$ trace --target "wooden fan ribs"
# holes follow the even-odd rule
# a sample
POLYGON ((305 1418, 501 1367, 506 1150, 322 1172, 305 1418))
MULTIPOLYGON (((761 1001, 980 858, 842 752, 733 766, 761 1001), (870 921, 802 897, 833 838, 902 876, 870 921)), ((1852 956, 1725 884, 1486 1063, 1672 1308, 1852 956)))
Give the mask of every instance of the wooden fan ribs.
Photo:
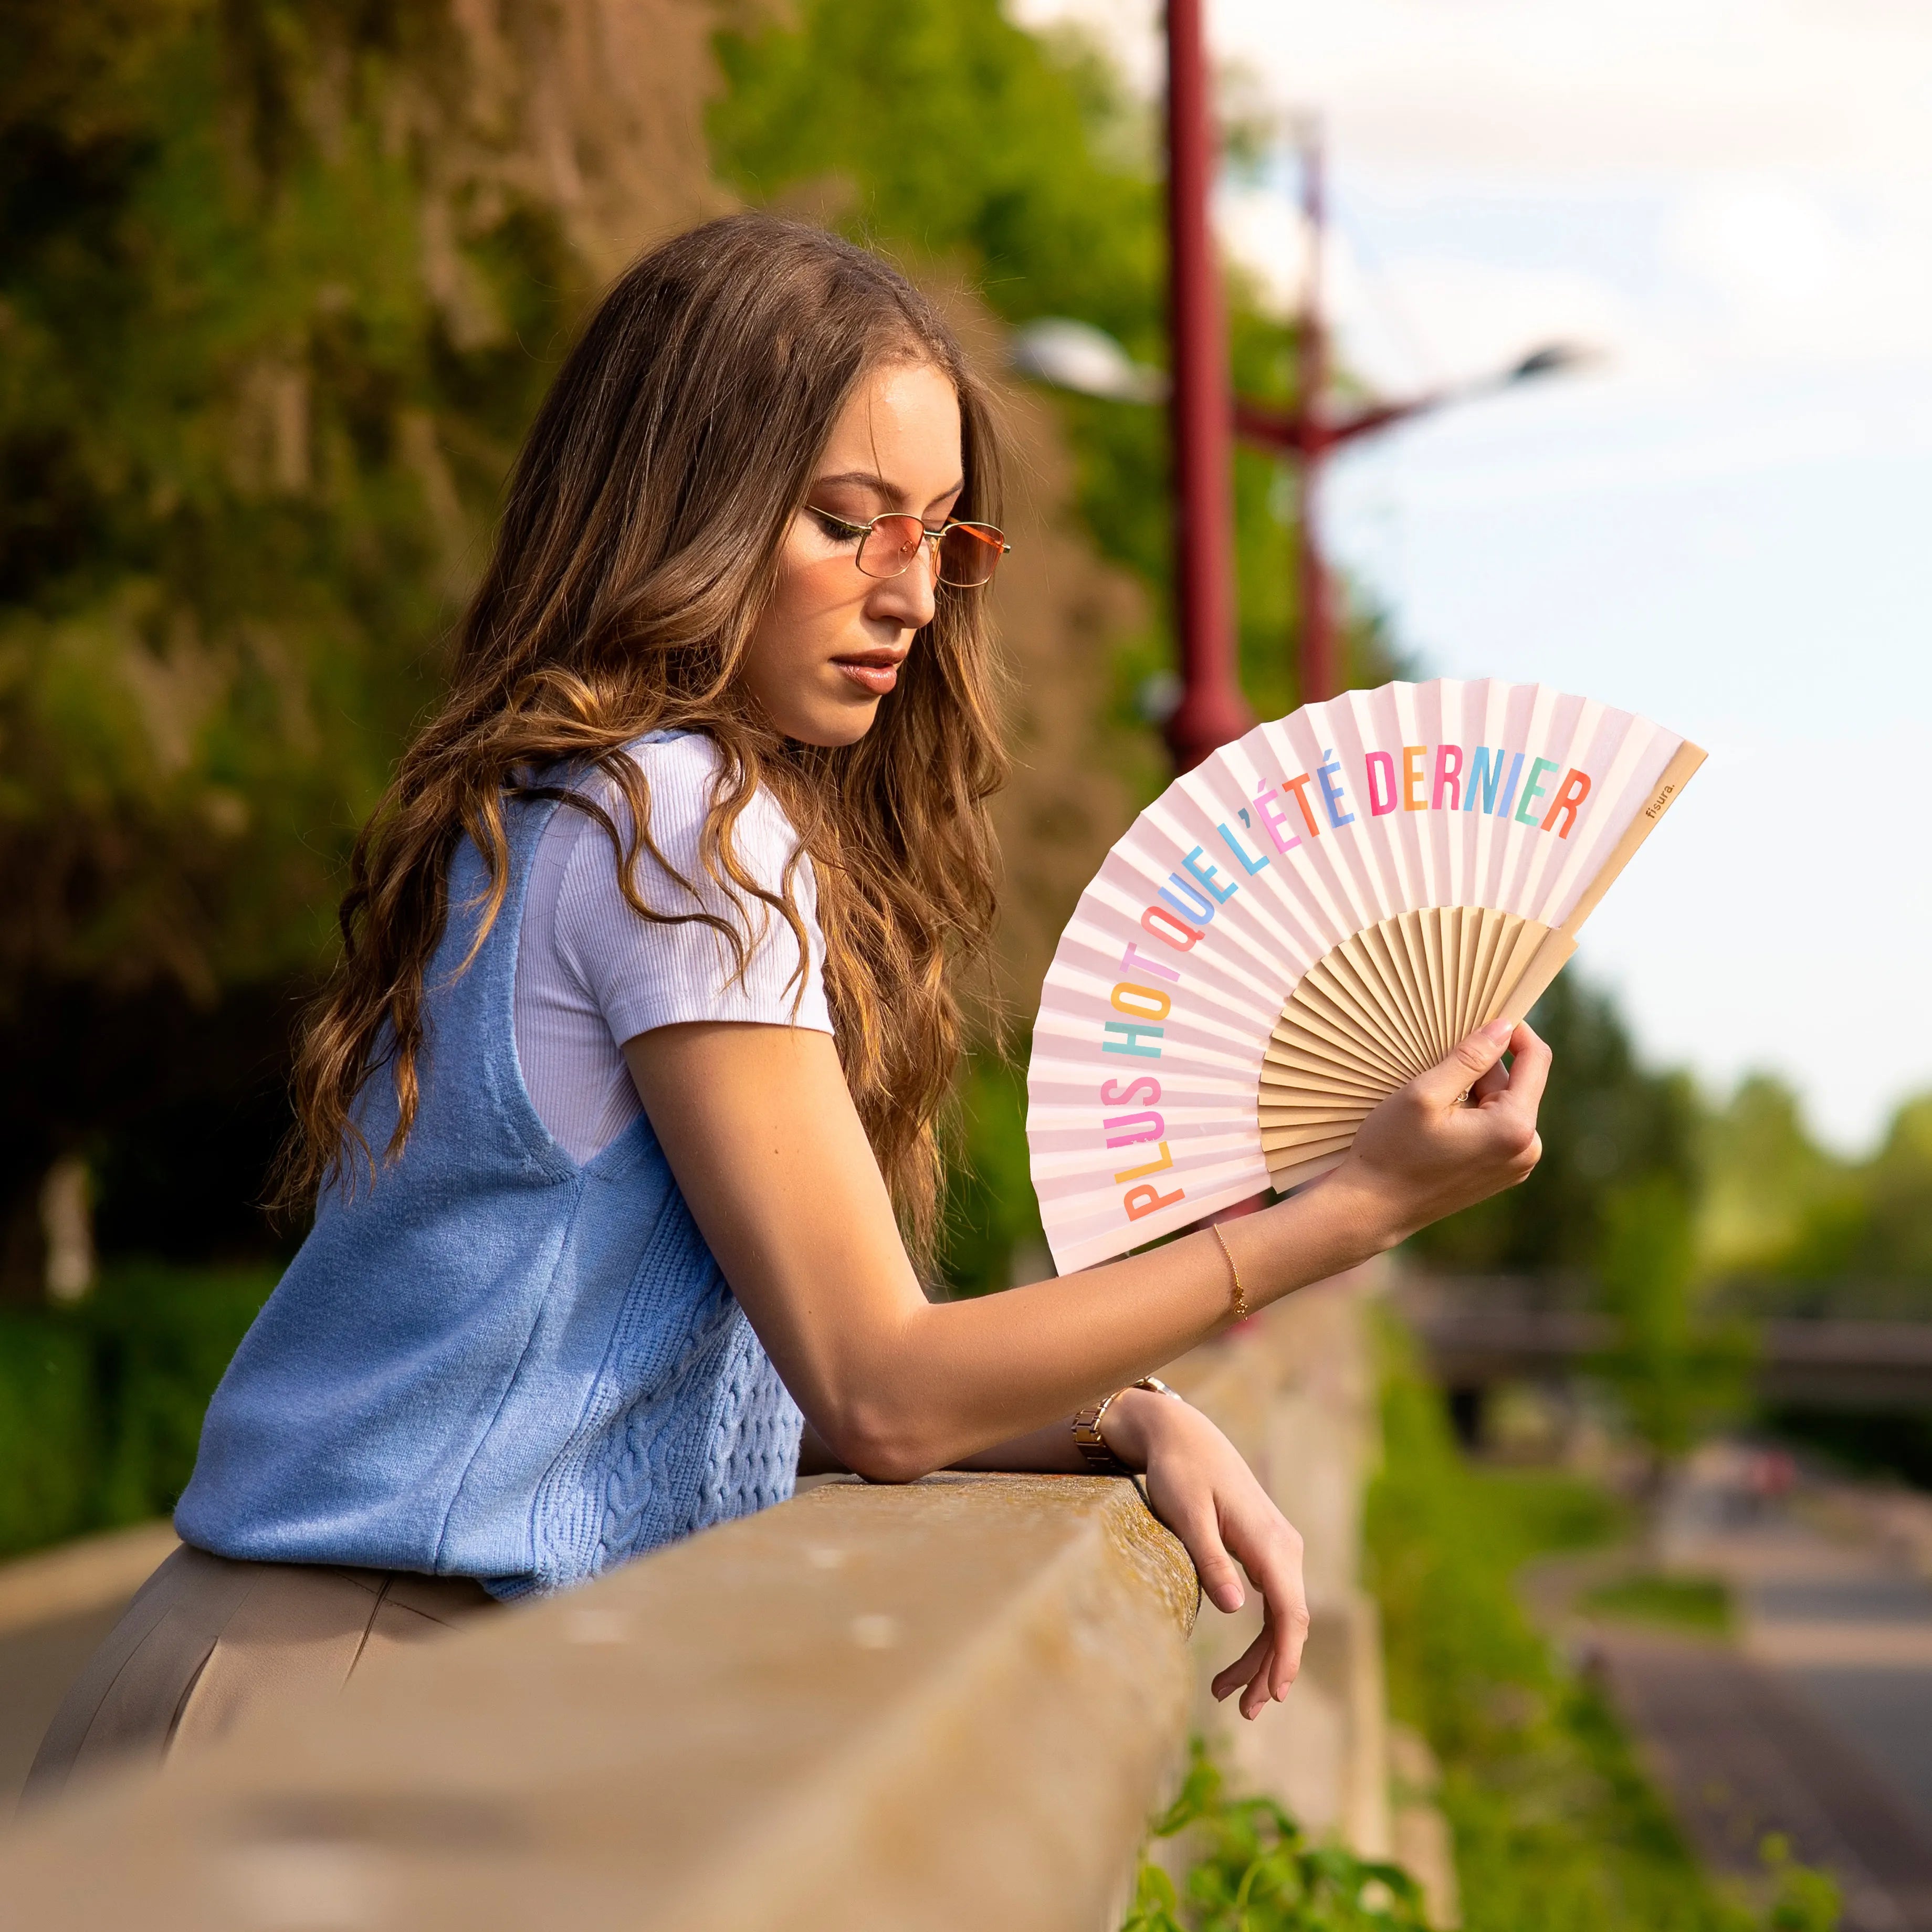
POLYGON ((1490 908, 1456 906, 1415 909, 1389 917, 1341 942, 1301 976, 1274 1027, 1260 1074, 1257 1109, 1264 1156, 1278 1189, 1312 1177, 1351 1144, 1362 1120, 1382 1098, 1443 1058, 1462 1037, 1503 1012, 1528 974, 1574 944, 1540 922, 1490 908))
POLYGON ((1315 1032, 1329 1045, 1341 1048, 1350 1059, 1365 1059, 1394 1072, 1402 1064, 1398 1057, 1388 1051, 1372 1028, 1351 1016, 1312 973, 1303 982, 1305 998, 1293 1022, 1286 1012, 1274 1031, 1274 1038, 1285 1046, 1306 1043, 1297 1037, 1296 1024, 1315 1032))
POLYGON ((1366 1033, 1379 1042, 1387 1040, 1395 1012, 1378 979, 1365 958, 1345 946, 1334 950, 1311 970, 1306 981, 1347 1006, 1366 1033))
POLYGON ((1426 1047, 1412 1000, 1409 998, 1398 958, 1402 950, 1399 935, 1387 929, 1392 922, 1384 922, 1342 942, 1341 951, 1355 951, 1383 993, 1398 1036, 1420 1064, 1426 1064, 1426 1047))

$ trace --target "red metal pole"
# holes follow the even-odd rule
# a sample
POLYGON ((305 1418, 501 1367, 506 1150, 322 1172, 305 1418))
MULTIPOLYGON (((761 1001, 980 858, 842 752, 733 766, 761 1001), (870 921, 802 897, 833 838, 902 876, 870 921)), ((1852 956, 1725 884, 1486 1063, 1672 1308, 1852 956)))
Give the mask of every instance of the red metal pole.
POLYGON ((1233 590, 1231 409, 1223 318, 1208 217, 1214 159, 1202 0, 1167 0, 1170 321, 1173 371, 1172 418, 1177 532, 1174 596, 1183 694, 1165 729, 1178 768, 1184 771, 1246 730, 1253 721, 1237 679, 1233 590))
POLYGON ((1307 704, 1332 697, 1339 688, 1330 585, 1319 541, 1320 482, 1328 446, 1322 421, 1327 380, 1326 343, 1322 302, 1322 254, 1324 217, 1322 154, 1318 134, 1310 132, 1303 149, 1303 200, 1308 254, 1302 310, 1298 323, 1299 412, 1304 428, 1300 454, 1298 583, 1300 621, 1300 701, 1307 704))

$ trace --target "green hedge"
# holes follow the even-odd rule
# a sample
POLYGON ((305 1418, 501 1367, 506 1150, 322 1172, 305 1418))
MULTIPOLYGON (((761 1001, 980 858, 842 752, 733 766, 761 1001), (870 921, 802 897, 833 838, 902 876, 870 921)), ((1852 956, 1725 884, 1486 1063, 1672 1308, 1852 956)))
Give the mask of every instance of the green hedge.
POLYGON ((94 1293, 74 1310, 0 1312, 0 1555, 13 1555, 79 1534, 167 1514, 191 1472, 203 1408, 237 1343, 275 1282, 273 1268, 190 1270, 132 1263, 112 1268, 94 1293))

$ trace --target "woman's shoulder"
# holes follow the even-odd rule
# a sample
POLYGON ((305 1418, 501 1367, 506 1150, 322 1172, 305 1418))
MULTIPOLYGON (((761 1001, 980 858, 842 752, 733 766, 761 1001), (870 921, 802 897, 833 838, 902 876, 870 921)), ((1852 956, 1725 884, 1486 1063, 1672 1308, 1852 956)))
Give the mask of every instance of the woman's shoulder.
MULTIPOLYGON (((723 761, 717 744, 708 734, 696 730, 655 731, 632 740, 624 747, 626 754, 643 775, 650 796, 654 824, 663 819, 693 818, 700 824, 715 798, 723 761)), ((607 789, 616 789, 607 778, 607 789)))
MULTIPOLYGON (((626 749, 643 775, 649 796, 652 836, 661 846, 688 842, 694 848, 718 796, 724 769, 724 757, 716 742, 703 731, 656 731, 632 742, 626 749)), ((782 871, 796 852, 799 841, 790 819, 769 786, 760 784, 737 815, 733 829, 734 844, 744 862, 761 859, 782 871)))
MULTIPOLYGON (((617 856, 608 837, 578 830, 558 902, 560 943, 620 1042, 656 1027, 697 1018, 746 1020, 832 1030, 822 983, 823 938, 817 924, 815 880, 795 832, 768 787, 759 786, 731 825, 728 880, 704 836, 717 800, 724 759, 716 744, 703 733, 653 734, 626 746, 643 776, 648 804, 649 844, 635 854, 634 888, 663 922, 638 920, 620 884, 617 856), (788 900, 803 928, 801 948, 773 908, 773 897, 788 900), (719 924, 735 930, 740 944, 728 944, 719 924)), ((586 785, 627 844, 630 807, 624 786, 600 772, 586 785)))
POLYGON ((668 778, 711 778, 716 776, 722 766, 722 756, 716 741, 706 733, 695 729, 668 729, 650 731, 631 740, 624 748, 627 754, 649 776, 661 775, 668 778))

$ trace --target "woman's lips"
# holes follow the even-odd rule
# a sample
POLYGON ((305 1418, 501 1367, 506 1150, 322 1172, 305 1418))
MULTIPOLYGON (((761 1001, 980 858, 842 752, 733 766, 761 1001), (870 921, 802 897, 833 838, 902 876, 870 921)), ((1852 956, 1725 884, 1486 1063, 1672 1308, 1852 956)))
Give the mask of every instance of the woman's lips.
POLYGON ((860 658, 840 658, 833 660, 834 667, 871 695, 882 696, 890 694, 896 688, 898 659, 883 658, 877 660, 860 658))

